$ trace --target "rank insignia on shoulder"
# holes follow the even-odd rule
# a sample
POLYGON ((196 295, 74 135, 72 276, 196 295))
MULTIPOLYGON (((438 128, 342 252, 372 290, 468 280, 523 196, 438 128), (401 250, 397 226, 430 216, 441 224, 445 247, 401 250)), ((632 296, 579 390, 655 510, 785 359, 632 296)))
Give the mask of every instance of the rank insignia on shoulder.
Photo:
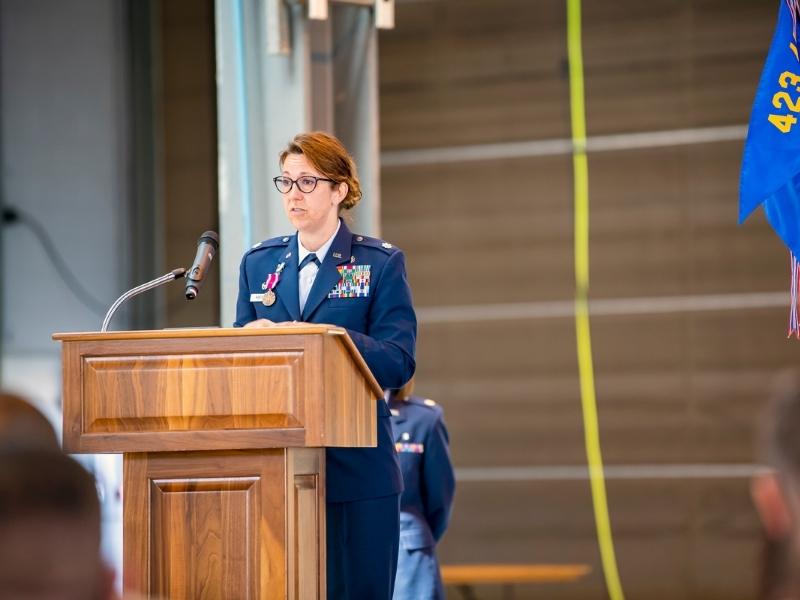
POLYGON ((337 267, 341 279, 328 295, 327 298, 348 298, 369 297, 370 271, 372 265, 350 265, 342 265, 337 267))
POLYGON ((251 246, 251 249, 255 249, 261 246, 262 242, 259 242, 251 246))
POLYGON ((426 399, 422 402, 427 406, 432 407, 437 405, 438 404, 434 401, 430 399, 426 399))
POLYGON ((420 443, 397 442, 395 445, 396 451, 399 453, 403 453, 424 454, 424 444, 420 443))
POLYGON ((388 249, 394 248, 392 244, 387 242, 383 242, 381 245, 383 248, 388 249))

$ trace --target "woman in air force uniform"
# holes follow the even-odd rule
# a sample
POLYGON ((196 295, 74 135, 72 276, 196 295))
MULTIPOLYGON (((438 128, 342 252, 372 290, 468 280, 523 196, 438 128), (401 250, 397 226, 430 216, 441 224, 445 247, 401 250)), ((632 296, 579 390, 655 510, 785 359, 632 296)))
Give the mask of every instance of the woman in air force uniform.
MULTIPOLYGON (((264 327, 291 321, 332 324, 345 328, 382 388, 399 388, 412 377, 415 367, 416 320, 402 252, 387 242, 352 233, 339 215, 359 202, 361 195, 355 164, 338 139, 322 132, 298 134, 280 155, 281 174, 273 179, 283 198, 284 211, 297 233, 267 240, 251 248, 242 259, 235 326, 264 327)), ((387 599, 392 597, 399 545, 399 496, 402 490, 402 479, 393 442, 389 408, 382 397, 378 402, 377 448, 329 448, 326 452, 327 534, 327 590, 330 599, 387 599)))

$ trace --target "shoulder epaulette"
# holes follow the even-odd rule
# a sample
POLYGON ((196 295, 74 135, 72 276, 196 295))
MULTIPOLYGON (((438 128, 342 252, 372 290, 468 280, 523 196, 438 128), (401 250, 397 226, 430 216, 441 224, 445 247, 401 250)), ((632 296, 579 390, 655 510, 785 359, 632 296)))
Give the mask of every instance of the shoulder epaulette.
POLYGON ((246 254, 248 254, 260 250, 274 247, 287 246, 291 239, 291 236, 279 236, 277 237, 271 238, 255 244, 248 250, 246 254))
POLYGON ((411 396, 405 399, 408 402, 419 406, 423 406, 432 409, 437 409, 441 410, 438 404, 434 400, 430 399, 413 396, 411 396))
POLYGON ((353 236, 353 243, 366 246, 377 248, 382 250, 388 254, 390 254, 399 250, 397 247, 390 243, 379 239, 357 234, 353 236))

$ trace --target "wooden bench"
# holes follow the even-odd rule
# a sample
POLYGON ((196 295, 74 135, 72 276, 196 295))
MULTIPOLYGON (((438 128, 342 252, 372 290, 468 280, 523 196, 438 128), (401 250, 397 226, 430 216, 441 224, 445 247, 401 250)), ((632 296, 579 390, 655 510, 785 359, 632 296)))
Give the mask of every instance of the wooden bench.
POLYGON ((591 571, 591 566, 578 564, 462 564, 458 565, 442 565, 441 570, 443 582, 458 589, 464 600, 475 600, 476 598, 472 585, 497 584, 504 586, 504 598, 508 599, 512 598, 514 585, 528 583, 559 583, 575 581, 588 575, 591 571))

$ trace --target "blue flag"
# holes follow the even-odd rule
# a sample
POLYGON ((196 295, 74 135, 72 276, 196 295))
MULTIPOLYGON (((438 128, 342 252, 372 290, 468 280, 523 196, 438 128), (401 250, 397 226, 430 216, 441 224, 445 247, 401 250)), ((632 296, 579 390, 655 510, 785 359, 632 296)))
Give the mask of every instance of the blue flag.
POLYGON ((790 251, 790 285, 791 297, 788 334, 800 337, 800 305, 798 301, 800 289, 800 167, 800 125, 797 120, 800 113, 800 58, 797 45, 797 20, 800 13, 800 0, 786 0, 780 3, 777 26, 761 76, 753 106, 744 150, 740 181, 739 223, 743 222, 758 206, 763 204, 767 220, 790 251))
POLYGON ((743 222, 759 205, 763 204, 768 222, 795 256, 800 256, 800 125, 797 120, 800 113, 800 63, 795 35, 797 0, 787 0, 780 3, 777 26, 756 93, 751 115, 744 151, 740 182, 739 223, 743 222))

